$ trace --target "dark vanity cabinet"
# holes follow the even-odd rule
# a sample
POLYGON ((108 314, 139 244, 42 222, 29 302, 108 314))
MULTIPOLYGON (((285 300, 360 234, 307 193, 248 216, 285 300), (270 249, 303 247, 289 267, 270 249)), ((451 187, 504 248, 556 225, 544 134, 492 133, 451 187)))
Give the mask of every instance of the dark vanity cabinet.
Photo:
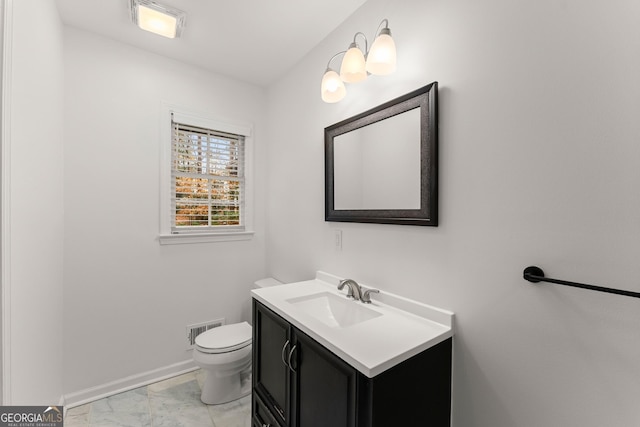
POLYGON ((451 360, 452 342, 450 338, 372 378, 366 377, 323 346, 254 299, 253 306, 253 377, 252 420, 253 427, 338 427, 450 426, 451 376, 451 360))
POLYGON ((290 397, 291 370, 286 363, 287 351, 291 338, 291 326, 283 319, 265 307, 254 301, 253 314, 253 366, 252 370, 253 392, 252 412, 255 426, 279 426, 286 427, 290 425, 291 406, 290 397))

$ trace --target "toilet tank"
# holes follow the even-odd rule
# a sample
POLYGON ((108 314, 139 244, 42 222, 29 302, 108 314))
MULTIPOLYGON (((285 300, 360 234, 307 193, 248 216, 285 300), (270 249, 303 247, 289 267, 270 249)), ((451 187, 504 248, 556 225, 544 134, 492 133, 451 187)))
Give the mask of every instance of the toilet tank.
POLYGON ((282 285, 283 283, 276 279, 271 277, 268 278, 260 279, 254 282, 254 289, 263 288, 273 286, 282 285))

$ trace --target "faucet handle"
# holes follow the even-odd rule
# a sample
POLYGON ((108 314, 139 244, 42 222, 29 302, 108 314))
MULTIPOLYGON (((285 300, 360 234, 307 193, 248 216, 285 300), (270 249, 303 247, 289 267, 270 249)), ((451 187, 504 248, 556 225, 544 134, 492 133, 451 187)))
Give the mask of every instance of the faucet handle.
POLYGON ((369 304, 372 302, 370 298, 370 294, 373 293, 379 293, 381 292, 377 289, 366 289, 362 295, 361 300, 364 303, 369 304))

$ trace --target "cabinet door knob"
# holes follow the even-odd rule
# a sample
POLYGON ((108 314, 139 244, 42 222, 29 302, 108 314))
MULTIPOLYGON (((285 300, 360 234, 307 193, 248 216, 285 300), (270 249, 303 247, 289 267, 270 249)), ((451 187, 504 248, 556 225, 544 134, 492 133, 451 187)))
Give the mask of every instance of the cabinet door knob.
POLYGON ((287 340, 284 345, 282 349, 281 355, 281 359, 284 365, 287 366, 288 366, 287 362, 285 359, 285 353, 286 349, 290 342, 291 341, 287 340))
POLYGON ((291 361, 292 355, 296 349, 297 345, 294 345, 290 351, 288 357, 288 363, 287 363, 291 371, 293 371, 295 374, 296 372, 296 371, 291 364, 291 361))

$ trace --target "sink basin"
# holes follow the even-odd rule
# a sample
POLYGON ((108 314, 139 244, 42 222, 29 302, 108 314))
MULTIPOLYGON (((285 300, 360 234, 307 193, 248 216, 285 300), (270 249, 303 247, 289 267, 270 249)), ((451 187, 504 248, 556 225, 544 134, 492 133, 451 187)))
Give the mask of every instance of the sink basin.
POLYGON ((332 327, 346 327, 366 321, 382 315, 381 313, 371 309, 360 303, 329 292, 322 292, 289 299, 285 301, 303 310, 307 314, 315 318, 332 327))

